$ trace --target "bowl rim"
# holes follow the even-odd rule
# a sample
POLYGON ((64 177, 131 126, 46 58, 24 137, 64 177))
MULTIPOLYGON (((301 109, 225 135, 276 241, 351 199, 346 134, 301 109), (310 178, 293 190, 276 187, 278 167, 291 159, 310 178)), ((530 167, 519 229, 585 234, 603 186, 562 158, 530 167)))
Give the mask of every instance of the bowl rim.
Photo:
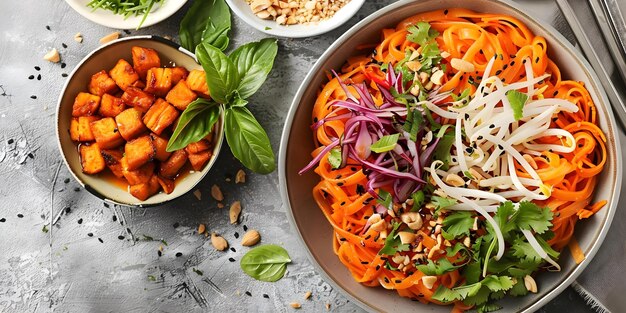
POLYGON ((162 6, 157 10, 150 13, 144 22, 139 28, 138 26, 141 20, 142 16, 133 16, 126 18, 120 15, 117 15, 109 11, 105 11, 111 14, 104 14, 102 15, 94 13, 104 10, 94 11, 85 5, 89 2, 79 3, 74 0, 64 0, 75 12, 94 23, 110 28, 123 29, 139 29, 151 26, 163 21, 173 15, 185 5, 188 0, 165 0, 162 6), (162 14, 157 14, 155 18, 154 13, 166 8, 168 9, 162 14))
MULTIPOLYGON (((369 305, 362 301, 354 294, 344 289, 324 271, 307 245, 302 234, 297 226, 287 189, 287 174, 286 170, 287 158, 287 146, 295 115, 304 93, 317 71, 321 70, 322 65, 335 50, 363 27, 379 17, 413 2, 415 0, 400 0, 384 7, 371 14, 353 26, 332 43, 318 59, 306 75, 297 91, 287 114, 281 137, 278 159, 278 170, 280 194, 285 205, 290 225, 297 235, 299 241, 305 247, 306 255, 316 271, 326 282, 360 307, 367 311, 375 311, 369 305)), ((622 185, 622 156, 620 151, 616 151, 615 156, 616 171, 615 190, 612 194, 605 219, 585 256, 584 260, 570 271, 564 279, 557 283, 555 287, 547 292, 535 302, 524 307, 521 312, 533 312, 552 300, 574 281, 584 270, 594 257, 601 246, 612 223, 619 198, 618 192, 622 185)), ((592 86, 597 92, 597 96, 606 108, 608 119, 607 123, 612 136, 610 137, 614 142, 617 149, 621 146, 611 105, 602 86, 597 83, 599 79, 592 67, 579 51, 558 31, 550 24, 544 23, 530 15, 521 5, 509 0, 495 0, 513 9, 518 15, 535 24, 545 32, 552 36, 579 62, 579 66, 588 74, 592 82, 592 86)))
POLYGON ((249 9, 249 5, 246 4, 244 0, 226 0, 231 10, 242 20, 247 24, 257 30, 270 35, 285 38, 303 38, 317 36, 331 31, 344 24, 354 16, 360 9, 366 0, 351 0, 348 4, 338 11, 339 13, 327 20, 322 21, 314 25, 299 25, 287 26, 276 24, 269 28, 260 21, 266 21, 257 17, 251 12, 245 12, 244 10, 249 9), (252 20, 250 14, 255 17, 252 20), (342 12, 345 9, 351 9, 342 12), (352 2, 356 4, 351 5, 352 2))
POLYGON ((221 151, 224 139, 224 107, 220 103, 220 110, 218 133, 221 136, 216 141, 215 153, 206 165, 208 168, 203 170, 204 172, 190 187, 187 191, 179 195, 160 202, 144 204, 142 200, 136 203, 128 203, 108 198, 97 191, 92 187, 81 180, 71 168, 63 149, 61 141, 61 130, 59 124, 61 117, 61 104, 70 82, 76 73, 86 61, 90 59, 95 54, 108 47, 121 42, 139 40, 153 40, 165 44, 194 59, 198 63, 197 59, 194 54, 184 48, 179 44, 172 41, 156 35, 138 35, 121 38, 102 45, 98 47, 86 55, 73 69, 64 83, 58 98, 55 113, 55 133, 57 146, 64 163, 67 169, 77 182, 91 194, 108 203, 125 206, 138 207, 154 207, 168 203, 179 198, 193 190, 206 176, 214 165, 221 151))

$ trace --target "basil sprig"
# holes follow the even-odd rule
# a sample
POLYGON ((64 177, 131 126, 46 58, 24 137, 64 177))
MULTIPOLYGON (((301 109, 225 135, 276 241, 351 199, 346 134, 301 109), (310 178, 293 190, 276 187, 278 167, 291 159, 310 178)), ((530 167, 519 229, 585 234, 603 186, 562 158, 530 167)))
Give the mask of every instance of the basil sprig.
POLYGON ((211 130, 219 115, 220 105, 225 109, 225 136, 234 156, 246 167, 256 172, 264 174, 273 172, 275 168, 275 158, 266 132, 247 108, 248 100, 263 84, 272 68, 278 47, 275 39, 265 39, 240 46, 228 56, 223 52, 229 45, 228 33, 231 27, 230 11, 224 0, 195 0, 181 22, 179 33, 182 46, 191 51, 195 51, 196 57, 206 73, 206 80, 212 101, 201 99, 192 102, 184 112, 168 144, 167 151, 180 149, 205 137, 211 130))
POLYGON ((195 0, 185 15, 180 24, 179 33, 181 44, 184 48, 190 51, 195 52, 196 47, 201 43, 207 43, 214 46, 223 51, 228 47, 229 41, 228 33, 231 28, 231 15, 228 7, 224 0, 195 0))

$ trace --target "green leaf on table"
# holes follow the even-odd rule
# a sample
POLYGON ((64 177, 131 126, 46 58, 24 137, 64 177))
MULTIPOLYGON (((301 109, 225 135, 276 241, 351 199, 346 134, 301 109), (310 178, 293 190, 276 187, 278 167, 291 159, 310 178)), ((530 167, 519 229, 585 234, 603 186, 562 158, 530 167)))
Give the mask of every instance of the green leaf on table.
POLYGON ((274 282, 282 278, 286 271, 287 264, 292 262, 286 250, 278 245, 263 245, 252 249, 244 255, 240 262, 240 266, 245 273, 258 280, 268 282, 274 282))
POLYGON ((201 98, 199 98, 190 103, 180 117, 177 125, 173 133, 168 142, 166 150, 169 152, 185 148, 188 144, 196 142, 207 136, 213 129, 213 127, 219 118, 220 112, 220 107, 217 103, 201 98))
POLYGON ((222 104, 226 104, 232 100, 232 96, 240 81, 240 78, 236 66, 223 52, 209 44, 205 43, 200 43, 196 49, 196 56, 205 71, 207 83, 211 97, 217 102, 222 104))
POLYGON ((390 135, 386 135, 382 137, 377 141, 371 145, 370 149, 374 152, 379 153, 386 152, 394 149, 396 145, 399 138, 400 133, 395 133, 397 134, 390 135))
POLYGON ((236 66, 239 76, 241 80, 236 88, 241 98, 246 99, 254 94, 261 86, 265 81, 272 68, 277 53, 278 47, 276 39, 271 38, 267 38, 257 42, 252 42, 241 46, 230 54, 230 58, 236 66))
POLYGON ((337 148, 333 148, 335 149, 331 149, 328 155, 328 161, 333 169, 337 169, 341 166, 342 160, 342 154, 341 149, 337 148))
POLYGON ((231 18, 230 11, 224 0, 195 0, 183 18, 180 24, 179 33, 181 44, 184 48, 194 53, 197 46, 201 43, 206 43, 214 46, 222 51, 226 49, 229 42, 228 33, 231 28, 231 18))
POLYGON ((275 160, 269 139, 265 131, 248 109, 244 107, 232 107, 226 110, 225 117, 225 136, 233 154, 244 166, 258 173, 264 174, 271 173, 275 168, 275 160))
POLYGON ((523 116, 523 108, 525 104, 528 99, 528 95, 519 91, 515 90, 511 90, 506 93, 507 99, 512 109, 514 114, 514 118, 516 121, 520 120, 523 116))

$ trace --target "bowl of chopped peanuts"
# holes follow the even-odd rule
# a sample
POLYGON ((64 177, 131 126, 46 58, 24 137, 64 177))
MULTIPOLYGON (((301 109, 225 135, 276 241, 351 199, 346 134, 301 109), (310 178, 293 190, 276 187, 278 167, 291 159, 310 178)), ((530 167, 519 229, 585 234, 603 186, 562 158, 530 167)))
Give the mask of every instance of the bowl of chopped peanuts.
POLYGON ((300 38, 315 36, 331 31, 348 21, 362 6, 365 0, 226 0, 232 11, 248 24, 260 31, 277 37, 300 38))

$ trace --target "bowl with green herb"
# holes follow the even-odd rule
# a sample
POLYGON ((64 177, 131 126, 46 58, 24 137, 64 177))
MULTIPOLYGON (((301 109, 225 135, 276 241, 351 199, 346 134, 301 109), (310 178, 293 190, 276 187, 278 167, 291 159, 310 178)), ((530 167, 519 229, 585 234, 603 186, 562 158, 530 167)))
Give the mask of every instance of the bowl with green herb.
POLYGON ((84 17, 95 23, 108 27, 120 29, 137 29, 153 25, 166 19, 179 10, 188 0, 66 0, 69 6, 84 17))

